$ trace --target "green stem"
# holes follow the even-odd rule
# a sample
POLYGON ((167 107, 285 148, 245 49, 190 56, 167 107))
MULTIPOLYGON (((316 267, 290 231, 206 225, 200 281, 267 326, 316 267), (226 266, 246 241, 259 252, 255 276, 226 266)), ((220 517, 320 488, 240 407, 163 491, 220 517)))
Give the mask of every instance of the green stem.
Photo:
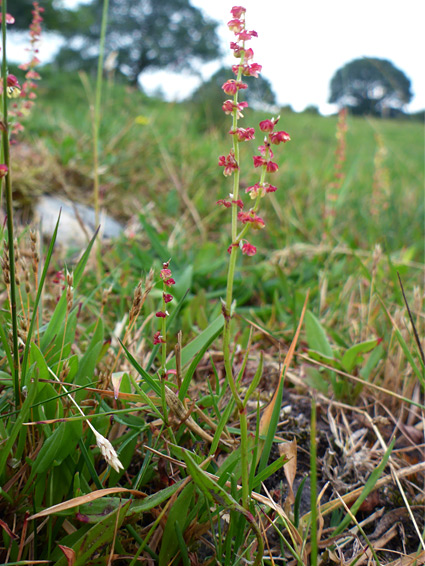
MULTIPOLYGON (((99 47, 99 53, 97 71, 96 89, 93 126, 93 153, 94 183, 93 192, 95 215, 95 226, 98 227, 100 222, 100 201, 99 188, 100 184, 99 179, 99 131, 100 125, 101 103, 103 76, 103 66, 105 42, 107 23, 109 0, 104 0, 103 5, 100 40, 99 47)), ((98 253, 98 271, 100 271, 101 260, 100 251, 100 240, 98 239, 97 249, 98 253)))
POLYGON ((310 562, 311 566, 317 566, 318 551, 317 532, 317 454, 316 431, 316 402, 313 396, 311 407, 311 418, 310 441, 310 462, 311 498, 311 534, 310 538, 311 540, 311 551, 310 562))
POLYGON ((247 511, 249 508, 249 472, 248 449, 248 427, 246 409, 245 407, 240 413, 241 448, 241 472, 242 494, 242 505, 247 511))
POLYGON ((4 162, 8 168, 8 172, 5 177, 8 242, 10 270, 10 294, 13 342, 13 378, 15 403, 17 409, 20 405, 19 360, 18 341, 17 307, 16 300, 15 265, 14 242, 13 215, 13 202, 10 163, 9 129, 8 124, 8 110, 6 90, 7 84, 6 34, 6 22, 7 0, 3 0, 2 5, 2 52, 3 56, 2 65, 3 97, 3 117, 2 140, 4 162))

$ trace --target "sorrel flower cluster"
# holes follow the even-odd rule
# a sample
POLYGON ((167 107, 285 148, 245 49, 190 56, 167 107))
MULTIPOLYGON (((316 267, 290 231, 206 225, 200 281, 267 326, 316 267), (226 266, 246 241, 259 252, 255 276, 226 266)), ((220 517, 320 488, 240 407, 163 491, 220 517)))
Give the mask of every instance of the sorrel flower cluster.
POLYGON ((253 157, 253 165, 260 170, 260 180, 245 191, 255 203, 247 212, 243 210, 244 204, 239 195, 239 143, 254 140, 255 129, 251 127, 238 127, 238 120, 243 117, 243 110, 248 107, 248 102, 238 100, 239 92, 247 89, 248 85, 241 80, 243 76, 251 76, 257 79, 262 67, 253 61, 254 53, 252 49, 245 46, 246 42, 257 36, 257 32, 247 30, 245 24, 245 8, 236 5, 231 11, 233 19, 228 22, 228 27, 234 33, 236 40, 230 43, 230 47, 239 63, 231 67, 237 79, 230 79, 223 84, 222 88, 225 93, 234 98, 225 100, 222 106, 224 113, 232 116, 233 122, 232 127, 229 133, 233 138, 233 147, 228 154, 219 157, 219 166, 223 167, 223 175, 228 176, 234 175, 234 188, 229 200, 225 199, 219 199, 216 203, 227 208, 232 208, 232 243, 228 249, 229 254, 233 248, 239 247, 244 255, 255 255, 257 249, 247 241, 244 237, 250 227, 254 229, 261 229, 265 227, 265 221, 257 213, 261 199, 268 193, 276 191, 276 187, 266 181, 266 175, 278 171, 278 164, 273 161, 274 154, 270 146, 290 141, 290 135, 284 131, 274 131, 280 117, 261 121, 258 128, 265 134, 263 145, 258 146, 259 154, 253 157), (241 231, 237 234, 236 223, 237 219, 243 226, 241 231))
MULTIPOLYGON (((156 312, 156 317, 161 319, 165 319, 169 314, 166 308, 166 304, 173 300, 173 295, 168 292, 170 288, 175 284, 175 280, 173 279, 171 270, 169 268, 170 260, 163 263, 163 268, 160 272, 160 277, 162 281, 163 285, 162 306, 162 310, 156 312)), ((162 330, 158 331, 154 334, 153 343, 154 345, 159 344, 165 344, 165 325, 164 323, 162 330)))
MULTIPOLYGON (((30 111, 34 103, 36 96, 35 90, 38 86, 34 81, 40 79, 40 75, 35 71, 35 67, 39 65, 40 61, 37 56, 39 51, 38 46, 41 35, 41 24, 43 20, 41 15, 45 8, 40 7, 38 2, 33 2, 32 21, 30 25, 30 47, 26 50, 30 52, 30 58, 29 62, 19 65, 20 70, 26 71, 25 80, 21 85, 15 75, 8 75, 7 80, 7 88, 6 93, 9 98, 16 99, 11 105, 9 111, 9 115, 14 118, 11 129, 11 134, 16 134, 24 129, 19 120, 26 116, 30 111)), ((7 13, 6 24, 12 24, 15 22, 14 17, 7 13)), ((0 84, 0 92, 4 86, 0 84)))

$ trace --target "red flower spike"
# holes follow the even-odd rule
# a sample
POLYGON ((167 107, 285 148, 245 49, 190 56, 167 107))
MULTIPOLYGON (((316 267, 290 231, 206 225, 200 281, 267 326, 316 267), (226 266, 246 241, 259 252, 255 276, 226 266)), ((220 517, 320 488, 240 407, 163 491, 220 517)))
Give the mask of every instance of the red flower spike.
POLYGON ((168 303, 172 301, 173 299, 173 295, 165 293, 163 293, 163 298, 165 303, 168 303))
POLYGON ((158 311, 155 315, 156 317, 161 318, 166 318, 167 314, 167 313, 162 311, 158 311))
POLYGON ((231 203, 230 202, 223 199, 221 199, 217 201, 216 204, 226 206, 224 207, 229 208, 231 207, 231 203))
POLYGON ((176 282, 175 281, 173 278, 168 278, 170 279, 164 280, 164 284, 167 286, 170 286, 175 285, 176 282))
POLYGON ((233 200, 232 203, 239 207, 241 209, 243 209, 244 205, 243 201, 239 199, 237 200, 233 200))

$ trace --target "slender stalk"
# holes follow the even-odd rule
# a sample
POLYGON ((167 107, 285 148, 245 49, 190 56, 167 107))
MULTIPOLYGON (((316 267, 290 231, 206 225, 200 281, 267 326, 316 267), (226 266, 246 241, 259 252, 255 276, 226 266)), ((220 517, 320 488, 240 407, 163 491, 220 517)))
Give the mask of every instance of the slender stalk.
MULTIPOLYGON (((95 226, 98 227, 100 222, 100 201, 99 188, 100 184, 99 179, 99 135, 101 108, 101 101, 103 77, 103 66, 105 42, 107 23, 109 0, 104 0, 103 5, 101 29, 97 74, 95 100, 93 124, 93 167, 94 179, 93 194, 95 214, 95 226)), ((100 267, 101 263, 100 248, 100 239, 98 239, 97 247, 98 255, 98 274, 100 277, 100 267)))
POLYGON ((19 361, 18 340, 17 307, 16 302, 16 290, 15 273, 16 269, 14 247, 13 210, 13 202, 10 163, 9 129, 8 126, 8 105, 6 93, 7 77, 6 36, 6 22, 7 0, 3 0, 2 5, 2 53, 3 57, 2 62, 3 102, 2 146, 5 166, 6 164, 8 168, 8 172, 5 177, 7 221, 8 244, 10 267, 10 304, 12 324, 13 356, 13 378, 15 403, 17 409, 20 405, 19 361))
POLYGON ((317 454, 316 431, 316 401, 313 396, 311 406, 311 417, 310 440, 310 461, 311 499, 310 506, 311 504, 311 551, 310 562, 311 566, 316 566, 317 564, 318 553, 317 530, 317 454))

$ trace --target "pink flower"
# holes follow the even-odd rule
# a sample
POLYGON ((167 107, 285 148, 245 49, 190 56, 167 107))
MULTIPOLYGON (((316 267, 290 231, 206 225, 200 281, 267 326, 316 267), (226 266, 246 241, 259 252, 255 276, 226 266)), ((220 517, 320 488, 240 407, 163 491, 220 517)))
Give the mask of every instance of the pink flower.
POLYGON ((41 76, 37 72, 33 70, 29 70, 26 74, 25 77, 26 79, 30 79, 37 80, 41 79, 41 76))
POLYGON ((243 209, 244 205, 243 201, 239 199, 237 200, 232 200, 233 205, 234 204, 241 209, 243 209))
POLYGON ((224 176, 230 176, 234 171, 239 169, 238 165, 235 159, 233 150, 230 150, 229 154, 226 156, 221 156, 220 155, 218 165, 224 167, 224 171, 223 172, 224 176))
POLYGON ((153 339, 153 343, 154 345, 158 344, 165 343, 165 341, 161 335, 159 330, 158 332, 155 333, 153 339))
POLYGON ((246 62, 254 57, 254 52, 252 48, 249 48, 245 50, 244 57, 244 62, 246 62))
POLYGON ((288 133, 284 131, 277 131, 279 132, 272 133, 270 136, 270 142, 276 145, 280 144, 281 143, 285 143, 291 139, 288 133))
POLYGON ((247 107, 248 107, 248 103, 246 101, 236 104, 231 100, 227 100, 223 103, 222 108, 225 113, 229 115, 230 114, 235 110, 236 110, 236 114, 237 118, 243 117, 242 110, 243 109, 247 107))
POLYGON ((238 214, 238 218, 243 224, 250 223, 251 223, 253 228, 256 229, 261 229, 265 227, 265 224, 263 220, 252 211, 248 211, 250 212, 239 212, 238 214))
POLYGON ((166 318, 167 314, 168 314, 167 312, 159 311, 157 311, 155 316, 159 318, 166 318))
POLYGON ((235 6, 231 8, 231 13, 234 18, 240 18, 246 11, 246 9, 244 7, 240 6, 235 6))
POLYGON ((224 207, 229 208, 231 207, 231 203, 230 202, 223 199, 221 199, 217 201, 216 204, 226 206, 224 207))
MULTIPOLYGON (((14 24, 15 22, 15 18, 11 15, 8 13, 6 13, 6 23, 9 24, 14 24)), ((0 13, 0 24, 2 21, 2 13, 0 13)))
POLYGON ((237 81, 233 79, 230 79, 223 84, 221 88, 222 88, 227 95, 232 95, 236 94, 239 90, 247 89, 248 85, 247 84, 240 81, 237 81))
POLYGON ((257 168, 262 166, 266 164, 266 160, 261 156, 255 155, 257 156, 253 156, 254 167, 257 168))
POLYGON ((242 247, 242 253, 249 256, 253 256, 256 254, 257 250, 255 246, 250 244, 247 241, 242 247))
POLYGON ((249 141, 256 138, 253 137, 255 132, 254 128, 236 128, 236 130, 233 130, 229 131, 229 134, 234 135, 236 135, 239 142, 245 141, 249 141))
POLYGON ((254 185, 249 187, 245 190, 245 192, 250 194, 250 198, 254 200, 257 196, 259 192, 260 187, 262 188, 259 182, 254 185))
POLYGON ((14 87, 21 88, 18 79, 13 75, 11 74, 7 76, 7 86, 10 87, 14 87))
POLYGON ((227 25, 228 25, 229 30, 235 32, 233 33, 238 33, 242 31, 243 29, 244 24, 243 23, 241 20, 235 18, 235 19, 230 20, 227 25))
POLYGON ((173 295, 165 293, 163 293, 163 298, 165 303, 168 303, 172 301, 173 299, 173 295))
POLYGON ((261 121, 259 124, 260 130, 264 132, 272 132, 274 128, 275 123, 273 119, 268 119, 261 121))
POLYGON ((247 69, 244 68, 243 73, 246 76, 252 76, 258 78, 258 76, 262 69, 262 65, 255 63, 253 63, 247 67, 247 69))
POLYGON ((165 268, 160 271, 160 276, 162 280, 168 279, 172 274, 170 269, 166 268, 165 268))
POLYGON ((175 285, 175 280, 173 278, 169 278, 169 279, 164 280, 164 284, 167 286, 170 286, 175 285))
POLYGON ((273 153, 271 149, 270 148, 270 144, 265 141, 265 145, 259 146, 258 149, 259 150, 261 155, 265 157, 267 156, 267 153, 271 158, 273 157, 273 153))
POLYGON ((277 163, 271 161, 267 161, 267 165, 266 168, 267 172, 272 173, 278 171, 279 168, 277 163))
POLYGON ((234 243, 232 244, 228 247, 227 252, 230 254, 232 250, 232 248, 239 247, 239 244, 234 243))
POLYGON ((258 35, 256 31, 252 30, 252 31, 243 30, 235 35, 239 36, 238 37, 238 40, 241 41, 245 41, 249 40, 253 37, 258 37, 258 35))
POLYGON ((0 164, 0 178, 2 178, 6 176, 8 172, 8 168, 7 165, 4 164, 0 164))
POLYGON ((261 197, 265 196, 266 193, 270 193, 274 192, 278 189, 277 188, 269 183, 256 183, 256 184, 246 189, 245 192, 250 194, 250 199, 255 199, 259 193, 261 197))

